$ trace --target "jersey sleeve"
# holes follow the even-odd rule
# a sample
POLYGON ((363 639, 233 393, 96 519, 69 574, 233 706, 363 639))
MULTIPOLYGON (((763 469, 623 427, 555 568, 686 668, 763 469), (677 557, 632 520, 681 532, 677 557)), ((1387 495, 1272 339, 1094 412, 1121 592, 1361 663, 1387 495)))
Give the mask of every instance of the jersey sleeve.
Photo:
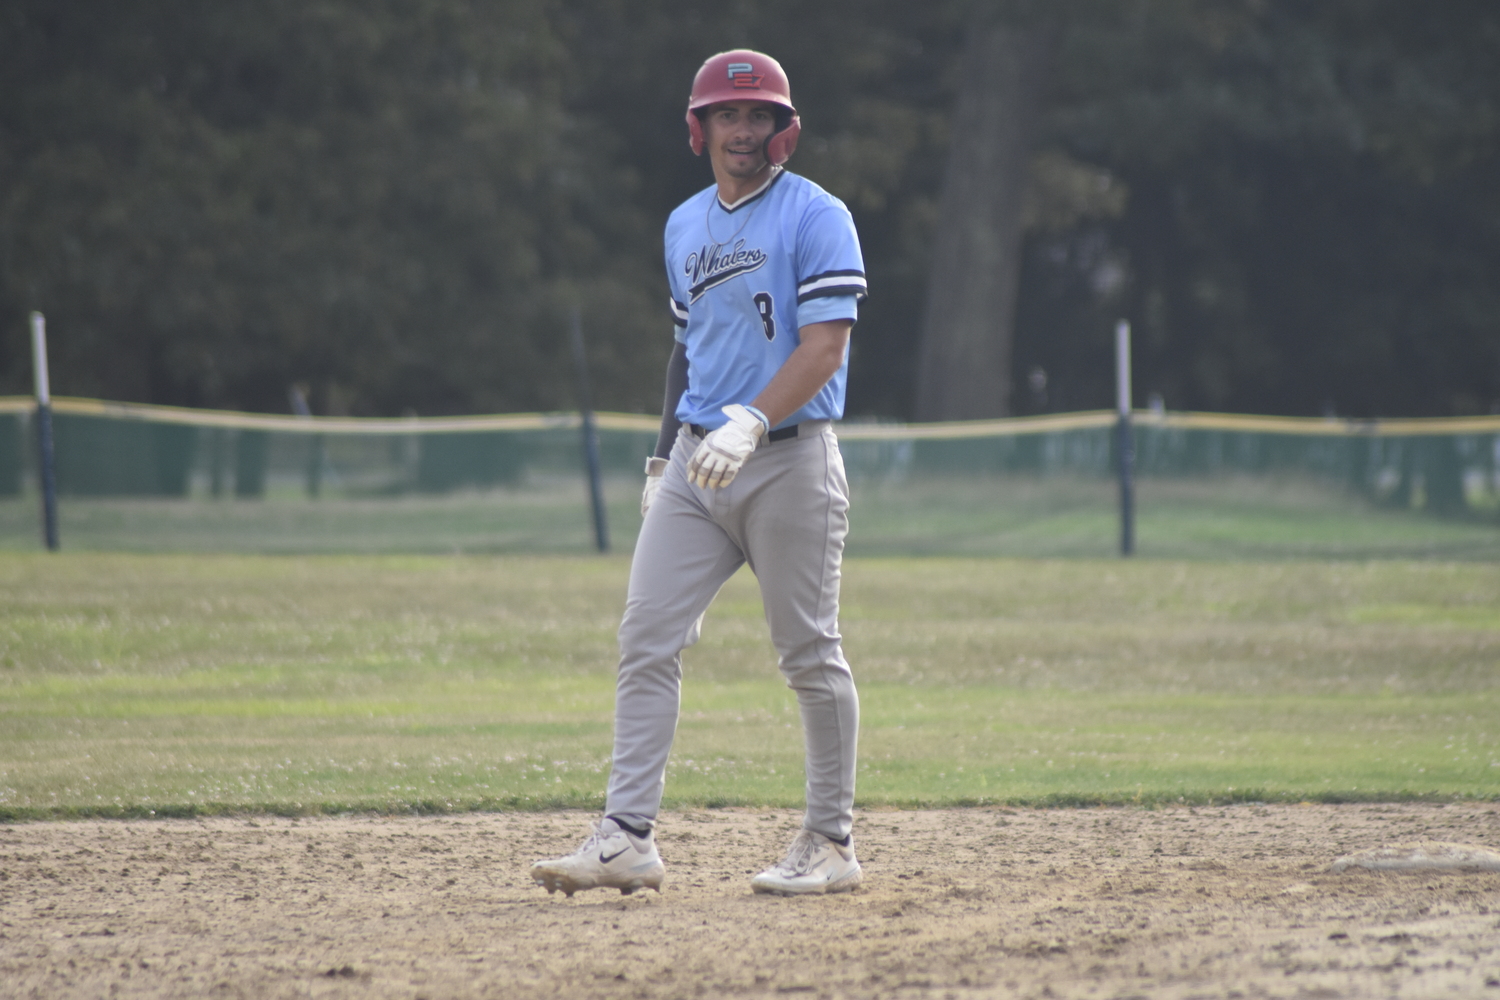
POLYGON ((663 259, 669 290, 669 309, 674 325, 674 337, 677 342, 683 342, 689 318, 688 295, 685 288, 679 286, 678 280, 679 276, 671 265, 667 250, 670 245, 671 226, 670 221, 664 239, 664 250, 663 259))
POLYGON ((683 342, 688 321, 688 307, 677 299, 674 294, 669 300, 669 308, 673 318, 674 326, 674 337, 679 342, 683 342))
MULTIPOLYGON (((798 232, 797 257, 797 298, 799 326, 822 319, 803 319, 804 307, 821 299, 852 298, 855 303, 867 296, 867 287, 861 251, 852 218, 843 204, 831 198, 814 202, 802 218, 798 232)), ((854 318, 848 314, 823 318, 854 318)))
POLYGON ((797 320, 799 327, 804 327, 812 324, 834 320, 849 320, 858 322, 858 297, 853 294, 838 294, 840 295, 821 296, 811 299, 797 307, 797 320))

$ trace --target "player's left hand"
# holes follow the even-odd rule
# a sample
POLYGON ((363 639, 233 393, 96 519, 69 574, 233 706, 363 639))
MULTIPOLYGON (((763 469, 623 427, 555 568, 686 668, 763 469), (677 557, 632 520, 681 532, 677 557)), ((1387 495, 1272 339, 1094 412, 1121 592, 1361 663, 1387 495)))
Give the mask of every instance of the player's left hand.
POLYGON ((646 516, 662 484, 665 471, 669 463, 667 459, 654 457, 648 458, 645 469, 646 479, 642 494, 641 509, 642 518, 646 516))
POLYGON ((727 485, 732 481, 767 429, 765 421, 749 408, 734 403, 721 409, 729 418, 729 422, 707 435, 693 454, 688 465, 688 480, 701 487, 716 489, 727 485))

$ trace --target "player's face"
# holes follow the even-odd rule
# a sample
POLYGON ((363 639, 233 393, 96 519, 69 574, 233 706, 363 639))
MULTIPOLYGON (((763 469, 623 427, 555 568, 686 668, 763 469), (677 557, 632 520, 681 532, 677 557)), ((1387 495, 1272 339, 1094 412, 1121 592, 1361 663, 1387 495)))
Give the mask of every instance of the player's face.
POLYGON ((710 158, 717 170, 737 179, 749 178, 769 167, 763 152, 766 142, 774 132, 776 122, 773 106, 765 102, 744 100, 715 104, 708 110, 704 121, 710 158))

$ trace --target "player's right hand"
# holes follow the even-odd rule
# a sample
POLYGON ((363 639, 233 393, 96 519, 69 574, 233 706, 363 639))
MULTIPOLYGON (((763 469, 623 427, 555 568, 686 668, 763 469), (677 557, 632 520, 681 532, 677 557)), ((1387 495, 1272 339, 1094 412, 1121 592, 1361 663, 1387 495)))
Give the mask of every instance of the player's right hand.
POLYGON ((769 427, 753 408, 734 404, 721 408, 730 421, 708 434, 702 441, 689 461, 688 480, 702 488, 716 489, 730 484, 769 427))
POLYGON ((645 517, 661 485, 664 474, 668 464, 668 459, 656 457, 649 457, 646 464, 646 480, 641 501, 641 515, 645 517))

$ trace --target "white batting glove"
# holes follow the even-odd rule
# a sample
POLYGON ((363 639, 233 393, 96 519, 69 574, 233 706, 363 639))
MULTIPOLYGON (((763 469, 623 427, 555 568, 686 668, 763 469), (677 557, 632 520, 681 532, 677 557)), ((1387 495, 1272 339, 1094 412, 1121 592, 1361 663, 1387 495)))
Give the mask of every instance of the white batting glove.
POLYGON ((656 457, 649 457, 645 466, 646 480, 641 501, 641 515, 645 517, 661 485, 664 474, 668 464, 668 459, 656 457))
POLYGON ((765 418, 752 408, 734 404, 721 409, 729 418, 729 422, 706 436, 691 457, 688 467, 688 480, 701 487, 715 489, 729 485, 768 428, 765 418))

